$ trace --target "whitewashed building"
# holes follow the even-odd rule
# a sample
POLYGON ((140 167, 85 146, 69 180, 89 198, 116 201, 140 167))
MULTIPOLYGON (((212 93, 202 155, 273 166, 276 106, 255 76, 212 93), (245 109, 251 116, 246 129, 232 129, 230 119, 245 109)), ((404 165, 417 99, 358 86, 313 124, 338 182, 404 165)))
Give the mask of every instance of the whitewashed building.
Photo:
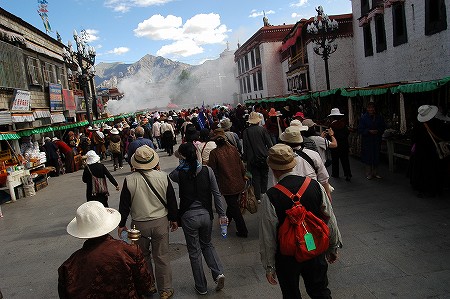
POLYGON ((450 3, 443 0, 387 0, 383 1, 371 0, 352 0, 354 41, 354 60, 356 79, 356 85, 361 87, 370 85, 408 81, 428 81, 442 78, 450 74, 450 31, 448 27, 448 17, 450 13, 450 3))

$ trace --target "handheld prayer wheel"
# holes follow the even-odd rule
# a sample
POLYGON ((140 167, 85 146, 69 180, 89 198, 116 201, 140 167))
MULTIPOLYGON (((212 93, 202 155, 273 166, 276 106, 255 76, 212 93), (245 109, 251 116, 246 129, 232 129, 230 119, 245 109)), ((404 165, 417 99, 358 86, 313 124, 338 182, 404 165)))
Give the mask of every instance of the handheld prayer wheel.
POLYGON ((140 231, 136 229, 135 225, 133 225, 133 228, 128 230, 127 229, 128 238, 131 242, 131 244, 133 244, 141 237, 141 233, 140 231))

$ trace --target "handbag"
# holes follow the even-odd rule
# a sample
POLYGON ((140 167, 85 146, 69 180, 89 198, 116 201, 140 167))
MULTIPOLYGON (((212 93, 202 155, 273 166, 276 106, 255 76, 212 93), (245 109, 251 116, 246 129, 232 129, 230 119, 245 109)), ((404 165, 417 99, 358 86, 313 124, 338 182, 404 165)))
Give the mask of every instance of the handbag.
POLYGON ((246 202, 246 209, 252 214, 256 213, 258 209, 258 203, 255 194, 253 184, 252 186, 251 182, 247 181, 246 189, 244 190, 245 194, 246 202))
POLYGON ((450 141, 438 141, 438 142, 434 139, 441 139, 435 135, 430 129, 426 123, 424 124, 426 128, 426 129, 432 140, 435 145, 439 158, 440 159, 444 159, 449 156, 450 156, 450 141))
POLYGON ((109 196, 109 193, 107 185, 106 178, 99 178, 94 176, 88 165, 86 165, 91 175, 92 179, 92 196, 102 195, 109 196))

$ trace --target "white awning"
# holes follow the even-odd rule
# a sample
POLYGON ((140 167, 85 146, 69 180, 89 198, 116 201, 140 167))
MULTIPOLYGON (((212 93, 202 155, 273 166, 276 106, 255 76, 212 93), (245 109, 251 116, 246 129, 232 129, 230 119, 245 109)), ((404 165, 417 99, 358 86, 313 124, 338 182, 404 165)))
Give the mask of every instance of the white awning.
POLYGON ((63 114, 64 113, 52 113, 51 116, 51 123, 57 123, 66 122, 66 120, 63 114))
POLYGON ((12 119, 12 122, 17 123, 27 122, 31 122, 35 121, 33 114, 29 113, 31 114, 13 114, 11 115, 12 119))
POLYGON ((8 125, 12 124, 12 119, 11 115, 9 111, 0 111, 0 125, 8 125))
POLYGON ((51 116, 51 115, 50 111, 46 110, 36 110, 32 112, 34 113, 33 114, 36 119, 43 118, 50 118, 51 116))

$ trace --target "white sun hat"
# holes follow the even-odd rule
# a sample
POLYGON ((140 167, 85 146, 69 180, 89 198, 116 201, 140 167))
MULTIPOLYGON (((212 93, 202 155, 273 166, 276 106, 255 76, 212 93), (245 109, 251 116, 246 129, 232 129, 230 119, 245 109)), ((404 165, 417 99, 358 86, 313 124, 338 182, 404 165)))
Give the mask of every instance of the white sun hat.
POLYGON ((418 113, 417 118, 419 122, 426 122, 430 120, 434 117, 435 117, 438 111, 438 107, 437 106, 429 105, 423 105, 418 108, 418 113))
POLYGON ((117 210, 110 208, 105 208, 102 203, 95 201, 88 201, 77 208, 76 216, 67 226, 67 232, 71 235, 78 238, 85 239, 100 237, 113 231, 118 225, 121 219, 121 215, 117 210))
POLYGON ((96 163, 100 161, 100 156, 97 155, 94 150, 89 150, 86 154, 86 159, 87 157, 86 163, 89 165, 96 163))
POLYGON ((328 117, 333 116, 341 116, 345 115, 341 113, 339 109, 340 108, 334 108, 330 111, 332 112, 328 115, 328 117))

